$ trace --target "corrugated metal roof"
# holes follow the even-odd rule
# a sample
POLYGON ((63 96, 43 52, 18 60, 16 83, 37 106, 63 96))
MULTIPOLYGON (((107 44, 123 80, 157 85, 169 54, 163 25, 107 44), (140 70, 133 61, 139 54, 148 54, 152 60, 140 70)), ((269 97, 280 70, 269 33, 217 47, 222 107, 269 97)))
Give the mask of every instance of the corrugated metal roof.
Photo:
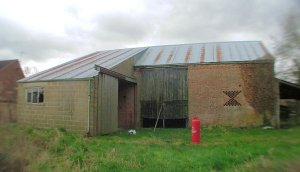
POLYGON ((95 65, 110 69, 124 61, 145 50, 146 50, 140 58, 136 60, 135 66, 145 66, 170 65, 196 63, 232 62, 238 62, 260 60, 264 60, 267 56, 268 52, 264 46, 260 41, 246 41, 244 42, 228 42, 206 43, 187 44, 175 45, 155 46, 151 47, 131 48, 114 50, 100 51, 88 55, 38 73, 20 80, 20 82, 53 80, 68 79, 76 79, 93 77, 99 73, 94 68, 95 65))
POLYGON ((248 41, 246 42, 228 42, 206 43, 189 44, 177 45, 157 46, 153 47, 149 47, 143 56, 136 62, 135 66, 143 66, 166 65, 178 64, 197 63, 203 63, 226 62, 237 62, 246 61, 263 60, 268 52, 262 43, 258 41, 248 41))
POLYGON ((60 65, 38 73, 34 75, 25 78, 18 81, 22 82, 35 81, 56 80, 67 79, 76 79, 93 77, 99 73, 94 68, 95 65, 97 65, 110 69, 131 57, 146 49, 147 48, 129 48, 127 49, 110 50, 95 52, 91 54, 82 57, 65 63, 60 65))

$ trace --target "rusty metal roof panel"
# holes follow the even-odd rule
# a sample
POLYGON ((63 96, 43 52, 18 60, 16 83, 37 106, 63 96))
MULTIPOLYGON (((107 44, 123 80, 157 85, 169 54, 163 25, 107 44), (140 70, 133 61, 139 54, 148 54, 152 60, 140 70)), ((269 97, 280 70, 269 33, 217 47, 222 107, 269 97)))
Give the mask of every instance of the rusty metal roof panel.
POLYGON ((191 44, 171 45, 159 46, 149 47, 144 55, 136 62, 135 66, 147 66, 180 64, 201 63, 206 63, 239 62, 248 61, 263 60, 268 52, 264 46, 260 41, 240 41, 236 42, 226 42, 204 43, 191 44))
POLYGON ((208 63, 240 62, 249 61, 263 60, 267 57, 268 51, 260 41, 248 41, 246 42, 226 42, 204 43, 173 45, 158 46, 137 48, 118 49, 116 50, 99 51, 82 57, 44 71, 20 80, 20 82, 51 80, 88 78, 94 76, 98 73, 94 68, 95 65, 110 69, 139 53, 144 53, 137 59, 135 59, 135 66, 145 66, 168 65, 181 65, 195 63, 203 64, 208 63))
POLYGON ((185 63, 184 60, 185 60, 186 52, 188 48, 188 45, 183 45, 180 47, 178 47, 177 52, 171 63, 172 64, 180 64, 185 63))
POLYGON ((104 61, 102 61, 98 63, 96 63, 96 65, 107 68, 108 69, 110 69, 116 66, 122 62, 132 57, 137 54, 146 49, 147 48, 140 48, 136 49, 124 49, 124 51, 119 55, 104 61))
POLYGON ((189 61, 189 63, 196 63, 198 62, 200 58, 201 50, 202 46, 201 45, 197 46, 199 45, 193 45, 191 46, 192 48, 191 55, 189 61))
POLYGON ((18 81, 22 82, 35 81, 55 80, 66 79, 73 79, 86 78, 95 76, 98 72, 94 68, 95 64, 96 64, 109 69, 117 65, 146 49, 147 48, 130 48, 126 49, 111 50, 103 51, 99 51, 79 58, 65 63, 61 65, 54 67, 31 76, 30 76, 18 81))
MULTIPOLYGON (((82 78, 89 77, 89 76, 85 74, 91 73, 88 71, 94 71, 94 66, 97 65, 110 69, 112 67, 133 56, 133 55, 137 52, 132 49, 123 49, 125 50, 114 51, 110 52, 110 53, 103 56, 97 58, 91 61, 86 62, 74 67, 70 68, 63 73, 60 73, 60 75, 51 75, 52 78, 56 79, 75 78, 82 78), (114 65, 110 65, 106 63, 110 61, 112 61, 114 65)), ((49 81, 49 78, 45 78, 48 79, 49 81)))

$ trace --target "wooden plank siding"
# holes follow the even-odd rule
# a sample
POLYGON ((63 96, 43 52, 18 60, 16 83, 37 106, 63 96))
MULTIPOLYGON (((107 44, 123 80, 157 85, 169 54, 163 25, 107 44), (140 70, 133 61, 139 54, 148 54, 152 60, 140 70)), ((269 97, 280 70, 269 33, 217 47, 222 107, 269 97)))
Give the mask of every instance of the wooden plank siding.
POLYGON ((100 74, 99 80, 99 90, 98 95, 99 93, 98 106, 98 133, 101 134, 108 134, 114 132, 118 130, 118 79, 115 78, 104 74, 100 74))
POLYGON ((160 111, 161 111, 160 119, 183 119, 188 117, 188 100, 187 77, 187 68, 151 68, 149 69, 145 68, 141 70, 141 83, 140 87, 141 91, 141 114, 143 118, 156 118, 160 111))

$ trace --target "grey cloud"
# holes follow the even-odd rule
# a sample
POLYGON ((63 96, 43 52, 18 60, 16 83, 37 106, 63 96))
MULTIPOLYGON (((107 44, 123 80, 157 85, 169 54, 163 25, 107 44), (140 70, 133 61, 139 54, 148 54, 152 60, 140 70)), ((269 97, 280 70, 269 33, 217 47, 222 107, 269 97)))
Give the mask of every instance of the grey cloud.
POLYGON ((114 45, 119 44, 119 46, 124 46, 140 42, 150 35, 153 30, 154 25, 150 22, 145 21, 143 17, 128 15, 130 14, 117 14, 119 15, 114 14, 114 15, 105 16, 101 16, 96 20, 97 24, 93 30, 93 31, 90 36, 97 40, 103 42, 107 45, 114 45))
POLYGON ((173 4, 171 14, 164 20, 167 21, 160 26, 160 35, 161 39, 182 42, 180 41, 187 42, 212 41, 225 40, 230 41, 230 36, 239 33, 253 35, 255 36, 251 39, 260 39, 264 40, 277 35, 280 28, 280 22, 289 10, 290 10, 295 6, 296 2, 292 1, 286 2, 288 1, 262 1, 234 0, 226 1, 222 0, 216 1, 200 1, 192 0, 185 3, 178 3, 181 1, 170 1, 173 4))
POLYGON ((62 57, 67 54, 73 57, 77 57, 84 54, 99 50, 130 47, 134 47, 141 44, 146 45, 151 45, 184 43, 214 41, 232 41, 236 35, 241 35, 241 39, 257 40, 261 40, 270 46, 272 42, 270 37, 281 34, 281 25, 284 18, 291 10, 297 10, 300 6, 300 1, 296 0, 251 0, 204 0, 200 1, 196 0, 171 0, 162 2, 158 1, 145 1, 140 8, 141 10, 118 13, 102 14, 94 18, 87 21, 80 17, 80 9, 75 6, 66 7, 66 14, 69 15, 81 25, 73 26, 68 26, 65 30, 65 36, 61 37, 44 33, 35 33, 25 28, 0 17, 0 58, 20 58, 27 60, 43 61, 49 58, 62 57))
POLYGON ((93 21, 94 27, 91 32, 83 36, 88 37, 91 46, 96 47, 101 50, 102 49, 112 49, 119 48, 134 47, 141 44, 143 45, 150 40, 155 39, 156 33, 160 24, 166 12, 170 7, 169 3, 161 2, 144 1, 140 8, 145 10, 130 11, 114 13, 103 14, 95 17, 93 21))
POLYGON ((4 19, 0 17, 0 26, 1 30, 0 35, 0 59, 14 59, 19 58, 23 61, 33 60, 39 62, 47 60, 49 58, 59 57, 59 55, 66 52, 70 52, 75 51, 75 45, 73 41, 65 38, 58 37, 51 35, 39 33, 35 33, 31 31, 26 29, 19 25, 4 19))
POLYGON ((95 17, 92 22, 93 28, 88 30, 83 26, 75 28, 67 28, 66 32, 71 38, 79 40, 82 45, 91 51, 110 49, 123 48, 133 46, 141 42, 150 37, 153 31, 155 26, 155 22, 151 21, 154 19, 145 20, 145 16, 139 16, 133 15, 126 13, 119 13, 117 14, 108 14, 95 17))

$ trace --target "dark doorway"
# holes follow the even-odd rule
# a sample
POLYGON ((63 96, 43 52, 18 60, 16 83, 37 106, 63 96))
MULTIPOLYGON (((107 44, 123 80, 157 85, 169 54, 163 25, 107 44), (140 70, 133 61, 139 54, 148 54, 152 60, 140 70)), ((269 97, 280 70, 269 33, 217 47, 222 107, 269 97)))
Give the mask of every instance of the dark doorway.
MULTIPOLYGON (((187 123, 187 119, 159 119, 157 124, 157 128, 186 128, 187 123)), ((143 127, 146 128, 154 128, 156 123, 157 119, 147 118, 143 118, 143 127)))
POLYGON ((283 128, 288 128, 300 124, 300 85, 288 82, 283 80, 279 80, 280 98, 280 127, 283 128))
POLYGON ((130 82, 122 81, 119 80, 118 102, 118 127, 121 128, 125 129, 134 128, 135 124, 135 84, 130 82))

